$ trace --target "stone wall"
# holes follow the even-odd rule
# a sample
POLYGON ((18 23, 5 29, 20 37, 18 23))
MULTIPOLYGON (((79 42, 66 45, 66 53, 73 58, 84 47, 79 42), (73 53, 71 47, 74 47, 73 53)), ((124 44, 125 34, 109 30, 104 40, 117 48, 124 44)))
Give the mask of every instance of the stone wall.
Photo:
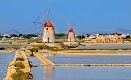
POLYGON ((3 80, 12 80, 12 74, 17 72, 18 71, 18 67, 16 67, 16 63, 20 62, 20 63, 24 64, 25 68, 21 69, 20 70, 25 73, 27 72, 27 73, 31 74, 30 76, 30 80, 33 80, 33 76, 32 76, 31 69, 30 64, 31 66, 30 62, 29 62, 27 57, 26 56, 25 52, 20 50, 19 50, 15 52, 17 53, 16 54, 13 61, 12 60, 8 66, 8 70, 6 76, 3 80), (20 59, 22 60, 18 60, 18 58, 20 59))

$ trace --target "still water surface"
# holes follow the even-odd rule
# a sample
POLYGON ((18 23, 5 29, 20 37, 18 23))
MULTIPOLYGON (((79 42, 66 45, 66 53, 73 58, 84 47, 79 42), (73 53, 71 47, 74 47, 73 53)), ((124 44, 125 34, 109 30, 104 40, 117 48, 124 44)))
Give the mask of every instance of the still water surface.
POLYGON ((6 64, 10 64, 8 63, 14 59, 14 55, 16 54, 5 54, 0 52, 0 80, 3 80, 1 79, 5 78, 7 72, 8 66, 7 68, 6 64))
POLYGON ((131 45, 103 45, 99 46, 79 46, 76 48, 81 49, 103 49, 101 48, 108 49, 118 49, 123 48, 127 49, 131 48, 131 45))
MULTIPOLYGON (((29 57, 29 61, 30 59, 34 64, 38 64, 39 66, 38 67, 34 67, 32 68, 32 72, 34 75, 34 80, 131 80, 131 67, 52 67, 48 66, 44 67, 45 66, 40 66, 40 64, 41 64, 39 60, 33 57, 29 57)), ((99 63, 99 59, 105 60, 105 62, 113 62, 114 60, 115 64, 116 62, 131 63, 131 60, 129 56, 117 56, 119 57, 111 56, 113 57, 106 56, 103 58, 100 56, 77 56, 61 55, 58 55, 54 56, 46 57, 50 59, 50 60, 54 60, 55 63, 59 63, 57 62, 64 63, 75 63, 73 62, 82 63, 80 62, 86 63, 91 61, 88 61, 88 58, 92 60, 96 58, 95 63, 98 60, 99 63), (81 59, 84 59, 84 61, 81 61, 81 59), (55 58, 57 59, 54 59, 55 58), (61 58, 63 59, 60 59, 61 58), (112 60, 113 58, 113 61, 112 60)), ((15 54, 8 54, 0 53, 0 80, 1 80, 6 76, 7 68, 6 64, 10 64, 8 63, 13 60, 15 54)))
POLYGON ((131 56, 96 56, 82 55, 57 55, 53 56, 48 56, 47 58, 56 64, 131 64, 131 56))
POLYGON ((28 43, 27 45, 25 44, 21 45, 23 44, 18 45, 14 45, 10 44, 12 45, 9 44, 7 45, 0 45, 0 47, 5 48, 12 48, 16 47, 20 48, 28 46, 28 43))
MULTIPOLYGON (((39 64, 39 66, 35 68, 36 67, 32 68, 32 71, 34 75, 34 79, 37 80, 131 80, 131 67, 52 67, 48 66, 44 67, 45 66, 40 66, 40 64, 39 60, 33 57, 29 57, 29 61, 30 60, 35 64, 39 64)), ((66 60, 71 56, 66 56, 66 58, 62 59, 62 60, 58 58, 55 63, 59 62, 64 63, 67 61, 68 62, 70 63, 70 59, 69 61, 66 60)), ((78 59, 77 62, 79 62, 79 58, 76 59, 78 59)), ((59 56, 64 56, 62 55, 56 55, 59 56)), ((82 57, 81 57, 82 59, 84 58, 82 57)), ((119 60, 121 59, 120 57, 119 60)), ((75 57, 74 55, 73 57, 75 57)), ((50 58, 49 56, 48 58, 50 58)))

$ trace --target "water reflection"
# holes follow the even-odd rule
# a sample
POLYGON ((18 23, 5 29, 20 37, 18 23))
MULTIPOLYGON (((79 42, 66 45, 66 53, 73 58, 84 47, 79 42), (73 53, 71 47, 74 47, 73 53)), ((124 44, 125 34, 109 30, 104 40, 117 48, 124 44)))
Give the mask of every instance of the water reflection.
POLYGON ((54 72, 55 74, 54 70, 55 72, 55 67, 50 66, 46 66, 42 68, 44 68, 43 72, 44 74, 44 80, 53 80, 54 78, 54 72))
MULTIPOLYGON (((32 68, 32 72, 34 76, 34 80, 131 80, 130 73, 131 75, 131 69, 130 69, 131 67, 58 67, 44 66, 40 66, 40 65, 37 67, 32 68)), ((36 64, 36 63, 40 64, 39 60, 35 59, 37 58, 32 57, 28 58, 34 63, 32 64, 36 64)))
POLYGON ((69 67, 68 72, 68 80, 75 80, 74 77, 75 77, 74 74, 75 74, 74 71, 74 67, 69 67))
MULTIPOLYGON (((44 76, 43 76, 43 79, 40 80, 76 80, 74 79, 75 76, 74 75, 75 74, 74 67, 66 67, 67 69, 65 69, 66 71, 63 71, 64 67, 63 67, 63 69, 61 68, 61 69, 58 69, 57 67, 52 67, 52 66, 43 66, 43 74, 44 76), (62 72, 59 72, 59 71, 62 71, 62 72), (55 71, 57 71, 55 72, 55 71), (61 70, 62 69, 62 70, 61 70), (65 77, 65 78, 64 77, 65 77)), ((41 66, 42 67, 42 66, 41 66)))
POLYGON ((28 57, 30 61, 31 60, 33 64, 38 64, 38 67, 34 67, 32 68, 32 72, 34 75, 34 80, 54 80, 55 68, 56 67, 48 66, 40 66, 41 63, 40 62, 37 58, 33 57, 28 57))

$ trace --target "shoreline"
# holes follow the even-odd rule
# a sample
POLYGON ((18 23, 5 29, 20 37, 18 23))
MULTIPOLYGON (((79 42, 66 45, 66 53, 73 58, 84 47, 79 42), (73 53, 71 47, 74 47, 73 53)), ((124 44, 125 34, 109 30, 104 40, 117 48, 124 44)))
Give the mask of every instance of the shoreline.
POLYGON ((86 55, 91 56, 131 56, 131 54, 117 54, 113 53, 115 54, 111 53, 60 53, 62 52, 57 53, 53 52, 53 54, 58 55, 58 54, 63 55, 80 55, 78 56, 83 55, 85 55, 88 56, 86 55))
MULTIPOLYGON (((131 43, 92 43, 80 42, 81 45, 95 45, 93 46, 97 45, 95 46, 100 45, 131 45, 131 43)), ((25 43, 11 43, 13 44, 7 43, 0 43, 0 45, 25 45, 38 44, 42 44, 40 43, 29 43, 31 44, 25 43)), ((54 44, 55 44, 55 43, 54 42, 54 44)))
MULTIPOLYGON (((63 50, 55 52, 56 51, 49 51, 49 53, 54 54, 58 54, 71 55, 95 55, 93 56, 98 55, 113 55, 111 56, 115 55, 113 56, 117 55, 128 56, 126 55, 130 56, 131 54, 124 54, 125 53, 119 54, 115 54, 118 52, 130 52, 131 53, 131 50, 79 50, 76 49, 72 50, 63 50)), ((12 51, 4 50, 0 50, 0 52, 5 53, 8 53, 6 54, 10 53, 11 53, 11 54, 15 52, 14 49, 12 53, 12 51), (6 51, 7 51, 8 52, 6 52, 6 51)), ((48 53, 44 50, 40 50, 37 52, 42 53, 48 53)), ((24 52, 28 53, 32 53, 28 50, 24 52)))
POLYGON ((125 53, 121 54, 115 54, 118 52, 131 52, 131 50, 62 50, 64 51, 60 51, 54 52, 53 51, 50 53, 57 54, 70 55, 94 55, 92 56, 99 55, 103 55, 116 56, 131 56, 131 54, 123 54, 125 53))
POLYGON ((88 43, 82 42, 79 44, 87 46, 98 46, 111 45, 131 45, 131 43, 88 43))

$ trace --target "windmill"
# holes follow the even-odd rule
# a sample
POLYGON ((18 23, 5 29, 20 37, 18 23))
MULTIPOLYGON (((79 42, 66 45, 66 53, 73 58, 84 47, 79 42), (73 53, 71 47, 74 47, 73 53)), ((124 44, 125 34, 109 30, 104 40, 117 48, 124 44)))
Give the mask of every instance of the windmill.
POLYGON ((74 42, 75 40, 75 30, 74 32, 73 28, 76 24, 75 22, 70 28, 70 24, 71 23, 67 22, 67 27, 69 28, 68 31, 68 41, 70 42, 74 42))
POLYGON ((43 38, 43 42, 47 43, 51 42, 55 42, 55 35, 54 26, 52 24, 50 19, 48 19, 49 13, 50 13, 50 9, 49 7, 46 15, 46 17, 44 20, 44 16, 42 12, 39 17, 33 22, 36 27, 36 29, 35 27, 36 31, 41 31, 43 38), (38 22, 37 22, 40 17, 42 21, 42 23, 38 22))
POLYGON ((69 29, 68 30, 64 29, 64 30, 68 31, 68 42, 63 42, 63 45, 66 47, 73 47, 71 48, 79 46, 79 41, 78 43, 75 39, 75 30, 74 32, 73 28, 76 24, 75 22, 71 27, 69 22, 68 21, 67 26, 69 29))
POLYGON ((43 35, 44 24, 47 23, 48 17, 50 10, 50 8, 48 8, 48 9, 45 20, 44 21, 44 16, 43 12, 41 12, 38 18, 33 22, 35 27, 36 33, 41 33, 39 34, 43 35), (41 20, 40 21, 40 19, 41 19, 41 20))

